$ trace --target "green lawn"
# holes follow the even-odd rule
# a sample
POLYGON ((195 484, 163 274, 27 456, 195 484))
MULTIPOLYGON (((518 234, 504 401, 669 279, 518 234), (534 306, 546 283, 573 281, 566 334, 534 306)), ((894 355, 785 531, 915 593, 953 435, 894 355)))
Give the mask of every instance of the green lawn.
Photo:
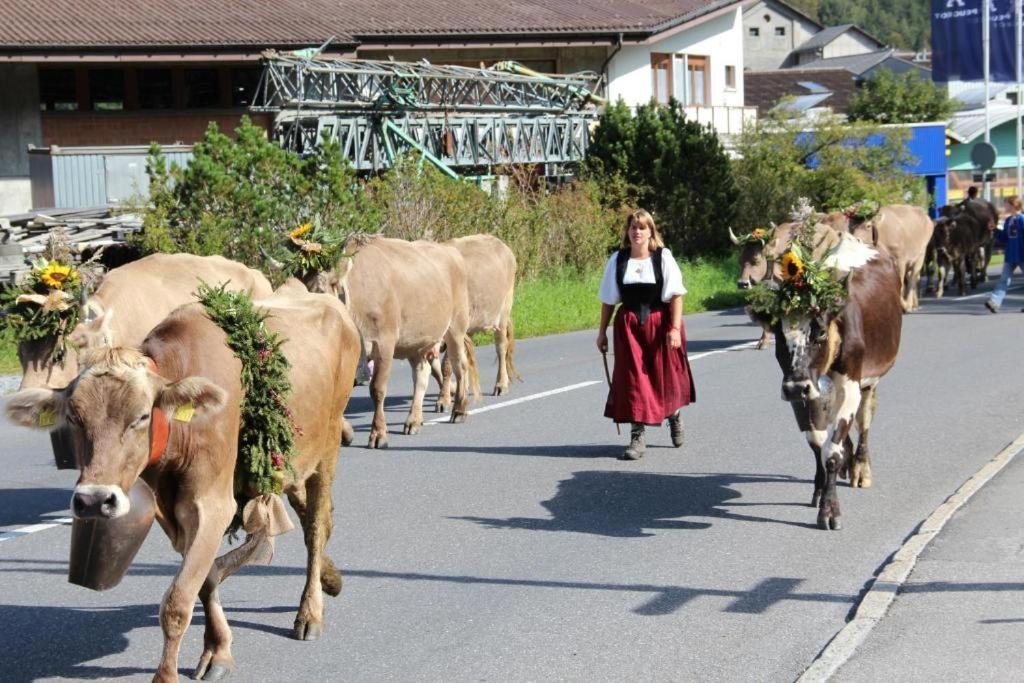
MULTIPOLYGON (((520 284, 516 292, 513 313, 516 338, 524 338, 570 331, 596 328, 599 319, 600 309, 597 293, 601 275, 599 268, 582 275, 571 271, 520 284)), ((735 256, 717 259, 681 263, 684 282, 688 292, 684 299, 684 313, 693 313, 742 305, 744 296, 736 287, 736 265, 735 256)), ((0 343, 0 374, 18 374, 20 370, 14 345, 5 341, 0 343)), ((490 335, 480 335, 476 341, 481 344, 491 343, 490 335)))

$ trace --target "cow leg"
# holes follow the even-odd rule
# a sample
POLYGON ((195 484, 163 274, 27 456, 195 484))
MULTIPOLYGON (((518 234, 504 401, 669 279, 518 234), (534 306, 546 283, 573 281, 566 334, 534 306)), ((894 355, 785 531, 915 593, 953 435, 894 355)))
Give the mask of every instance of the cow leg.
POLYGON ((826 471, 826 488, 822 499, 817 521, 819 528, 837 530, 841 528, 841 515, 836 486, 836 479, 845 459, 846 443, 854 420, 860 405, 861 393, 859 384, 847 376, 839 373, 830 374, 835 386, 837 406, 833 423, 829 427, 825 448, 822 452, 823 466, 826 471))
POLYGON ((410 359, 410 365, 412 370, 414 389, 410 411, 403 428, 403 434, 410 435, 418 434, 423 424, 422 404, 431 375, 431 364, 425 359, 421 357, 414 361, 410 359))
POLYGON ((944 294, 947 272, 947 261, 941 257, 937 261, 937 281, 936 298, 941 299, 944 294))
POLYGON ((762 335, 756 346, 756 350, 763 350, 768 348, 773 334, 770 327, 762 325, 762 335))
POLYGON ((791 405, 799 428, 804 435, 813 453, 815 468, 814 489, 810 506, 817 507, 823 494, 825 486, 825 471, 821 464, 820 453, 826 437, 826 417, 820 405, 820 401, 812 401, 808 402, 792 402, 791 405))
POLYGON ((208 574, 199 593, 199 597, 204 609, 205 623, 203 653, 193 675, 193 679, 211 681, 222 680, 234 667, 234 659, 231 653, 232 636, 219 597, 220 573, 216 562, 208 574))
POLYGON ((375 408, 368 444, 368 448, 388 448, 387 427, 384 414, 384 404, 387 386, 393 360, 394 344, 378 341, 374 343, 371 355, 375 365, 370 384, 370 392, 375 408))
POLYGON ((439 386, 439 392, 436 404, 436 412, 447 412, 451 406, 452 398, 451 384, 452 368, 449 355, 447 349, 442 359, 437 361, 437 366, 436 371, 432 363, 432 372, 438 380, 439 386))
POLYGON ((510 381, 507 360, 507 354, 509 347, 508 323, 506 321, 497 326, 494 331, 494 337, 498 368, 498 372, 496 382, 493 391, 493 396, 500 396, 508 393, 510 381))
POLYGON ((863 392, 860 405, 857 412, 858 444, 853 462, 851 478, 851 487, 870 488, 872 481, 872 476, 870 462, 870 456, 868 444, 868 434, 876 409, 876 386, 873 386, 863 392))
POLYGON ((465 422, 468 414, 468 386, 469 378, 468 365, 466 357, 466 348, 463 340, 464 334, 452 334, 450 329, 446 335, 448 354, 455 379, 455 390, 454 403, 451 415, 451 423, 458 423, 465 422))
MULTIPOLYGON (((196 600, 202 587, 211 573, 223 533, 233 514, 234 500, 225 501, 213 500, 178 503, 175 514, 181 529, 186 532, 186 548, 181 567, 164 596, 161 605, 159 619, 164 639, 164 647, 160 664, 154 677, 154 681, 165 683, 178 681, 177 664, 182 637, 191 620, 196 600)), ((203 673, 216 673, 208 670, 203 673)))
POLYGON ((955 275, 959 296, 965 296, 965 265, 963 256, 960 256, 955 265, 955 275))
MULTIPOLYGON (((333 501, 331 495, 331 487, 334 478, 336 457, 323 457, 316 472, 307 479, 305 488, 307 508, 303 527, 307 552, 307 579, 299 609, 294 624, 294 634, 297 640, 315 641, 323 634, 323 592, 326 572, 332 571, 337 574, 337 586, 340 591, 340 574, 323 553, 332 530, 333 501)), ((424 360, 423 364, 428 372, 429 367, 424 360)), ((424 373, 424 384, 429 377, 424 373)))
MULTIPOLYGON (((324 592, 333 597, 338 596, 342 590, 343 580, 340 572, 329 557, 324 552, 321 556, 321 586, 324 592)), ((309 519, 307 513, 307 501, 305 488, 301 487, 287 491, 288 498, 300 521, 304 536, 309 533, 308 529, 309 519)))

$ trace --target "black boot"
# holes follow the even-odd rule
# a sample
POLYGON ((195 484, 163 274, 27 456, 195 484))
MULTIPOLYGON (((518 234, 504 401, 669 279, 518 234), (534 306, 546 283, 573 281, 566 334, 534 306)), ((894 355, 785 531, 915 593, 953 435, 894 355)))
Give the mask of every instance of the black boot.
POLYGON ((621 458, 625 460, 637 460, 643 457, 645 450, 645 428, 643 424, 637 423, 633 423, 631 429, 631 440, 629 445, 625 450, 621 458))
POLYGON ((673 415, 669 417, 669 421, 670 433, 673 446, 677 448, 681 447, 683 445, 685 432, 680 411, 677 410, 673 415))

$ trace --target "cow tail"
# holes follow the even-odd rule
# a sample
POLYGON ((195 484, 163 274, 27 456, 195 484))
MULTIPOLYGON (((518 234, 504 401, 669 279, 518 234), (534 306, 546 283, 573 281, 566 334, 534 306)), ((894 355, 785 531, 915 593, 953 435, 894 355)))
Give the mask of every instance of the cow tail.
POLYGON ((474 401, 478 402, 481 398, 481 393, 479 375, 475 350, 475 346, 469 334, 464 336, 464 343, 468 378, 469 382, 468 387, 469 391, 472 395, 474 401))
POLYGON ((513 361, 515 349, 515 343, 514 326, 511 317, 509 317, 506 326, 506 349, 505 353, 506 371, 510 381, 522 381, 522 376, 516 369, 513 361))

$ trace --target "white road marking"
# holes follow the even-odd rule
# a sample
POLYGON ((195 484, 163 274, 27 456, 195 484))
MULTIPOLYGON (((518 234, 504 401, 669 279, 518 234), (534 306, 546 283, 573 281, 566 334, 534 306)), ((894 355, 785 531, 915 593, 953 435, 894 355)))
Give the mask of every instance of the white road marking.
POLYGON ((72 518, 57 518, 51 522, 31 525, 17 528, 4 532, 0 532, 0 542, 22 537, 34 533, 56 527, 71 524, 72 518))
MULTIPOLYGON (((599 384, 604 384, 603 380, 591 380, 525 396, 518 398, 489 405, 470 411, 468 415, 474 415, 512 406, 539 399, 599 384)), ((0 533, 0 542, 17 538, 71 523, 72 518, 60 518, 50 522, 25 526, 0 533)), ((696 354, 689 357, 691 363, 700 359, 715 355, 748 348, 753 348, 757 342, 746 342, 721 349, 696 354)), ((451 420, 448 415, 423 422, 424 426, 432 424, 437 424, 451 420)))

